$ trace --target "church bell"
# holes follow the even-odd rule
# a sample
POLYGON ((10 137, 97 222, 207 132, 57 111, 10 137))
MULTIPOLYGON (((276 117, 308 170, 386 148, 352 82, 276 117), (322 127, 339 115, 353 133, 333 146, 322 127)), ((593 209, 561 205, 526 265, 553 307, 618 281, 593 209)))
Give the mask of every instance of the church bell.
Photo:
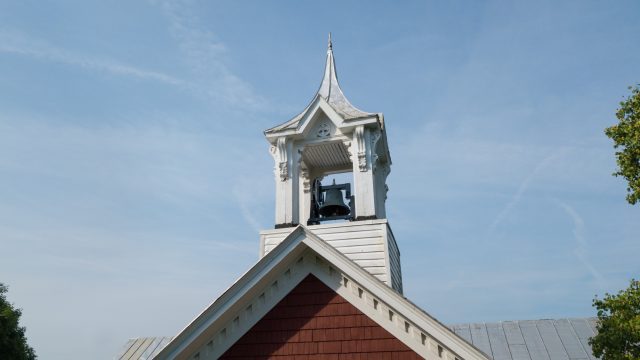
POLYGON ((309 225, 314 225, 326 220, 336 220, 340 219, 351 220, 353 217, 353 197, 351 194, 351 186, 349 183, 341 184, 336 184, 334 180, 332 185, 322 185, 318 179, 315 179, 313 189, 312 196, 311 215, 308 222, 309 225), (349 201, 349 205, 345 204, 345 196, 349 201))
MULTIPOLYGON (((324 195, 324 200, 322 204, 319 209, 319 213, 324 217, 343 216, 350 214, 350 208, 344 203, 344 199, 343 194, 341 190, 337 188, 331 188, 326 191, 324 195)), ((335 180, 334 183, 335 186, 335 180)))

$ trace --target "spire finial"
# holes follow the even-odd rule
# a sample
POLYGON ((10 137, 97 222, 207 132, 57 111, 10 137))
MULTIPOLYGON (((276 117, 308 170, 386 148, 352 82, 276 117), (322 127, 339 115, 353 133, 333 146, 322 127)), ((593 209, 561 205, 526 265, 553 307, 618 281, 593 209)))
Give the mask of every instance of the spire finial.
POLYGON ((331 51, 332 51, 332 45, 331 32, 329 32, 328 39, 328 50, 331 51))

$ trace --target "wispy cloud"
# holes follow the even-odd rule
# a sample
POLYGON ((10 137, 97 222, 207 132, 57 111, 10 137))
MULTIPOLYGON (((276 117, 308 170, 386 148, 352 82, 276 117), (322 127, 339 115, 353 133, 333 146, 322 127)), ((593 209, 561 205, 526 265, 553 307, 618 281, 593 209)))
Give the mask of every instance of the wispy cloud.
MULTIPOLYGON (((250 200, 248 197, 248 193, 243 190, 247 188, 239 185, 234 187, 232 191, 238 207, 239 207, 244 221, 256 232, 260 232, 263 227, 253 213, 252 213, 250 205, 250 200)), ((250 185, 248 184, 242 184, 245 185, 250 185)))
POLYGON ((590 272, 597 284, 599 288, 603 289, 605 283, 604 278, 602 275, 591 262, 588 252, 588 245, 586 239, 585 228, 585 224, 583 219, 573 207, 561 201, 556 200, 557 203, 573 221, 573 234, 576 241, 576 245, 574 252, 576 256, 590 272))
POLYGON ((161 3, 163 12, 168 20, 172 36, 176 39, 191 73, 186 80, 164 73, 124 63, 118 60, 79 53, 70 50, 24 34, 14 30, 0 29, 0 53, 10 54, 73 66, 93 71, 157 82, 180 87, 195 94, 218 101, 223 104, 244 109, 264 109, 267 103, 263 97, 256 94, 249 83, 237 76, 228 66, 224 60, 228 50, 223 43, 217 40, 214 34, 200 27, 196 17, 192 12, 188 2, 180 1, 166 1, 161 3))
POLYGON ((548 165, 557 158, 566 152, 566 149, 561 149, 550 154, 540 161, 535 167, 520 184, 517 190, 510 200, 497 215, 489 228, 490 233, 494 231, 511 213, 529 187, 533 179, 548 165))
POLYGON ((184 54, 187 62, 195 76, 194 82, 199 91, 210 97, 230 105, 247 107, 251 109, 263 109, 266 105, 265 99, 254 92, 250 84, 235 74, 224 61, 228 50, 225 45, 211 32, 198 24, 198 18, 192 11, 191 2, 182 0, 172 1, 158 1, 169 23, 171 33, 178 42, 181 50, 184 54))
POLYGON ((188 85, 185 81, 163 73, 150 70, 129 65, 113 60, 93 57, 77 53, 52 45, 41 40, 28 37, 23 34, 11 31, 4 30, 0 30, 0 53, 5 53, 23 56, 75 66, 91 70, 99 71, 117 75, 134 77, 139 79, 155 81, 172 85, 181 86, 188 85))

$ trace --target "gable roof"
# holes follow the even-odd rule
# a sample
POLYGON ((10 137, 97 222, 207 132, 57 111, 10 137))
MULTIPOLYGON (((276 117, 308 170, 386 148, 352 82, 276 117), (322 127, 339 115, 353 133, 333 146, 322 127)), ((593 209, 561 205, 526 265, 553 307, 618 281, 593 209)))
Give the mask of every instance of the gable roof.
POLYGON ((412 350, 313 275, 309 274, 253 327, 218 359, 223 360, 254 358, 286 360, 284 359, 317 358, 365 359, 375 357, 382 358, 381 353, 387 359, 423 359, 412 350))
POLYGON ((189 324, 157 355, 155 359, 192 359, 197 353, 201 359, 218 357, 231 346, 299 283, 307 275, 312 274, 422 357, 427 358, 436 358, 441 354, 445 359, 484 360, 490 358, 450 329, 410 302, 397 292, 373 276, 318 237, 309 229, 300 225, 283 241, 256 264, 189 324))
POLYGON ((338 82, 337 73, 332 47, 331 38, 329 38, 329 42, 323 79, 318 90, 309 104, 303 111, 288 121, 272 128, 266 130, 265 135, 287 130, 293 130, 297 129, 300 123, 305 117, 305 116, 317 101, 321 98, 337 113, 345 120, 351 120, 368 117, 377 117, 379 114, 365 112, 352 105, 345 96, 338 82))
POLYGON ((165 347, 167 343, 171 341, 173 337, 143 337, 131 339, 123 346, 118 354, 114 359, 121 360, 145 360, 152 359, 165 347))
MULTIPOLYGON (((449 326, 454 332, 483 351, 493 360, 557 360, 578 359, 599 360, 593 354, 591 348, 588 343, 588 339, 597 333, 596 318, 571 318, 569 319, 554 319, 507 321, 488 323, 479 323, 457 324, 449 326)), ((171 338, 166 336, 156 338, 144 338, 132 339, 125 345, 116 359, 121 360, 143 360, 152 359, 171 338)))

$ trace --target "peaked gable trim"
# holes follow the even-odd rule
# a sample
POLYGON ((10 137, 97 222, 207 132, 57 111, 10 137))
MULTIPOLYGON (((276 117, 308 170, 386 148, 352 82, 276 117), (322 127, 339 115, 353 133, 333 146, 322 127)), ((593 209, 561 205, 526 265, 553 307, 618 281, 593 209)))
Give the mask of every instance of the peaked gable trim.
POLYGON ((301 224, 281 243, 255 265, 184 329, 157 355, 155 359, 195 359, 216 359, 227 350, 308 275, 312 274, 425 359, 468 360, 489 360, 487 356, 426 313, 322 240, 301 224))
POLYGON ((358 117, 349 117, 344 115, 320 94, 316 94, 313 99, 303 111, 292 119, 284 123, 273 128, 269 129, 264 132, 268 139, 283 136, 303 133, 311 120, 320 107, 338 128, 350 127, 365 124, 374 123, 380 121, 381 114, 373 113, 368 113, 358 117))
MULTIPOLYGON (((370 274, 324 241, 305 241, 309 248, 318 254, 328 259, 333 264, 343 271, 343 285, 347 286, 351 280, 351 287, 357 286, 357 292, 363 291, 369 291, 373 301, 376 297, 378 302, 371 301, 369 309, 360 309, 377 322, 380 318, 380 312, 390 320, 387 324, 379 324, 402 340, 404 338, 407 345, 426 358, 431 358, 431 356, 425 356, 425 346, 432 352, 438 354, 438 358, 445 357, 451 360, 490 359, 486 354, 465 340, 429 314, 414 304, 380 280, 370 274), (419 346, 412 341, 419 340, 419 346), (402 332, 409 334, 408 339, 402 332)), ((358 308, 354 298, 344 296, 353 304, 358 308)))
POLYGON ((355 307, 314 275, 309 274, 264 317, 236 342, 220 359, 244 359, 248 357, 261 358, 285 359, 327 356, 337 358, 338 354, 346 359, 365 358, 378 355, 382 352, 386 352, 387 358, 423 359, 403 343, 355 307))
POLYGON ((340 128, 344 122, 344 118, 337 113, 333 108, 324 98, 320 96, 316 96, 309 110, 305 112, 300 121, 298 125, 297 132, 298 133, 305 137, 308 133, 313 124, 312 125, 313 120, 318 112, 322 111, 333 123, 337 127, 335 128, 340 128))
POLYGON ((199 344, 198 340, 207 335, 213 336, 216 328, 225 329, 224 325, 230 312, 241 305, 240 301, 252 297, 259 297, 264 294, 263 298, 266 303, 266 293, 258 293, 274 276, 272 271, 280 264, 284 264, 302 254, 307 246, 300 246, 304 232, 302 228, 298 227, 278 246, 262 258, 217 298, 202 312, 183 329, 173 339, 163 350, 159 352, 155 359, 187 359, 190 352, 197 350, 199 344))

